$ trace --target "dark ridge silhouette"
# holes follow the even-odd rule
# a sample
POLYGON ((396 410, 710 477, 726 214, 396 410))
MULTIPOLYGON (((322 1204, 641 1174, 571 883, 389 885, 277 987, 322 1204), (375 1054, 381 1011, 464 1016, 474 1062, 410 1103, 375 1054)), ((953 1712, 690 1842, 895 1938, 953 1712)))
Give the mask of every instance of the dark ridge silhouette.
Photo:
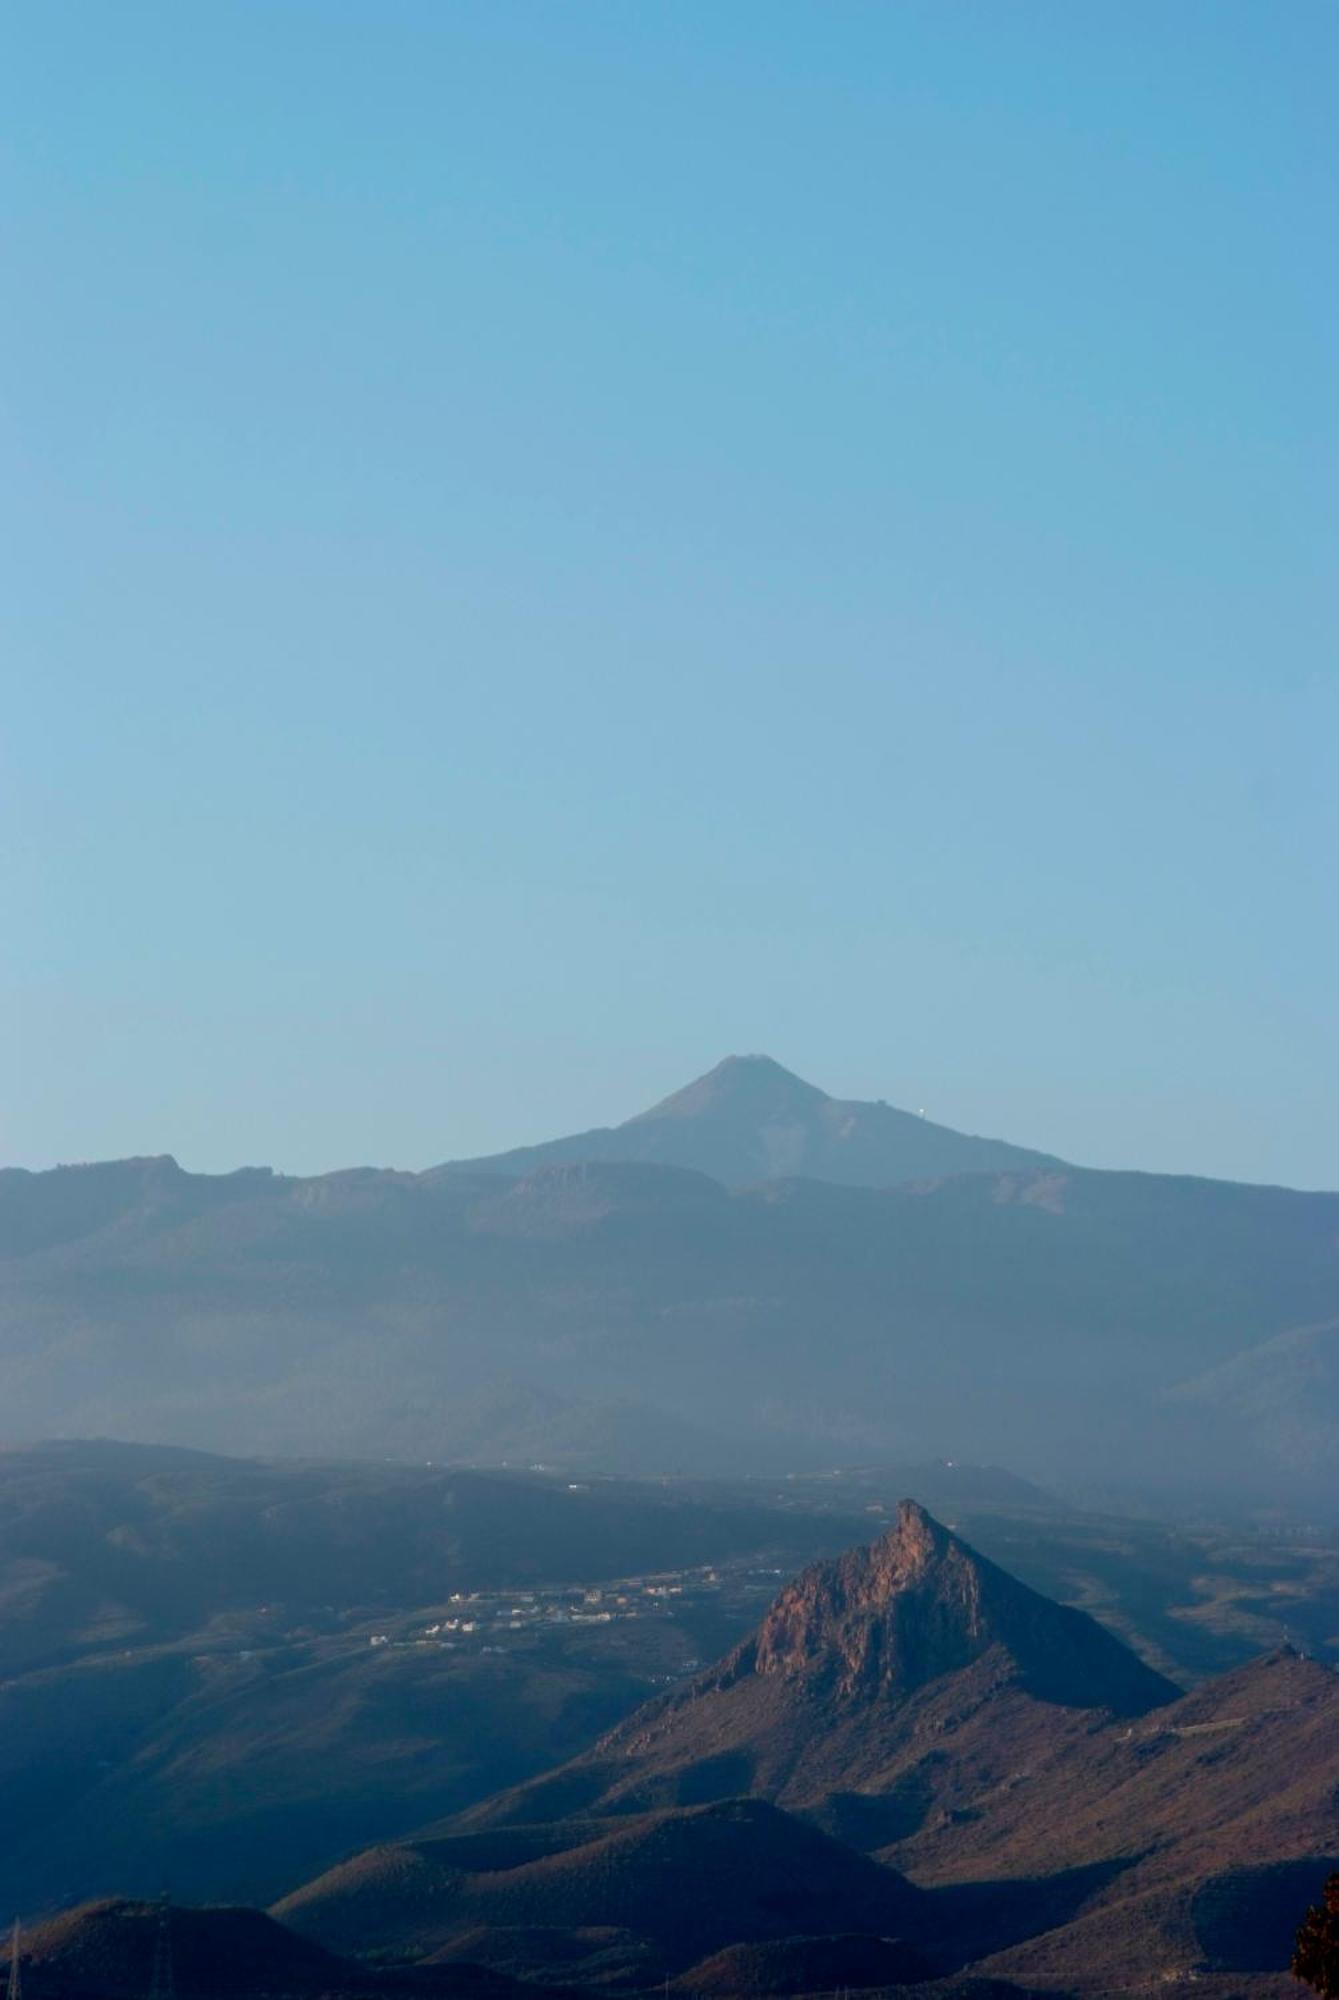
POLYGON ((155 1903, 105 1899, 78 1907, 28 1929, 22 1939, 25 1983, 36 1996, 66 1989, 116 2000, 139 2000, 155 1988, 155 1962, 165 1928, 170 1951, 169 1970, 177 1991, 183 1996, 329 1994, 359 1975, 329 1954, 258 1911, 244 1908, 170 1908, 155 1903))
POLYGON ((794 1937, 754 1944, 735 1944, 692 1967, 674 1983, 682 1994, 704 1996, 704 2000, 744 2000, 852 1989, 885 1988, 927 1980, 932 1969, 915 1948, 895 1939, 859 1934, 794 1937))
MULTIPOLYGON (((103 1899, 65 1912, 35 1925, 21 1936, 21 1970, 25 2000, 142 2000, 150 1994, 187 2000, 342 2000, 526 2000, 533 1990, 493 1968, 462 1962, 421 1969, 409 1966, 373 1967, 338 1958, 259 1911, 241 1907, 194 1908, 122 1899, 103 1899)), ((557 2000, 563 1989, 548 1986, 545 2000, 557 2000)))
POLYGON ((370 1850, 283 1899, 274 1911, 287 1924, 333 1949, 359 1952, 390 1947, 424 1957, 480 1928, 559 1927, 572 1930, 611 1929, 651 1940, 669 1970, 679 1970, 730 1943, 788 1936, 822 1927, 897 1936, 922 1924, 921 1897, 902 1877, 760 1800, 739 1800, 570 1829, 569 1846, 521 1861, 450 1840, 423 1840, 370 1850))

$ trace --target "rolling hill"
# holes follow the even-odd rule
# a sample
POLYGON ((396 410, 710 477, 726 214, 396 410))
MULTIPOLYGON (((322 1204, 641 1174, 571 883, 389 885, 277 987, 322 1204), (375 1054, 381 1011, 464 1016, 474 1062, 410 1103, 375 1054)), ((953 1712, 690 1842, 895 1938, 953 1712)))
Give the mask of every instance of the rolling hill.
POLYGON ((22 1939, 23 1974, 35 1993, 67 1992, 103 1996, 108 2000, 134 2000, 153 1989, 155 1961, 165 1942, 174 1980, 184 1992, 203 1996, 249 1994, 329 1994, 361 1983, 361 1973, 256 1910, 241 1908, 193 1909, 107 1898, 69 1910, 28 1930, 22 1939))
POLYGON ((391 1947, 425 1957, 464 1934, 526 1926, 566 1930, 615 1929, 650 1943, 663 1970, 678 1972, 729 1944, 784 1938, 822 1927, 891 1937, 923 1924, 920 1897, 898 1874, 787 1814, 757 1800, 735 1800, 590 1825, 417 1840, 363 1853, 281 1901, 274 1910, 286 1925, 330 1948, 358 1952, 391 1947))
POLYGON ((24 1989, 36 2000, 136 2000, 153 1991, 179 1993, 183 2000, 275 2000, 339 2000, 346 1995, 371 2000, 394 1995, 418 1995, 423 2000, 521 2000, 531 1990, 494 1970, 462 1962, 419 1972, 412 1968, 373 1968, 335 1957, 257 1910, 241 1907, 194 1907, 106 1898, 70 1909, 29 1929, 22 1937, 21 1967, 24 1989))

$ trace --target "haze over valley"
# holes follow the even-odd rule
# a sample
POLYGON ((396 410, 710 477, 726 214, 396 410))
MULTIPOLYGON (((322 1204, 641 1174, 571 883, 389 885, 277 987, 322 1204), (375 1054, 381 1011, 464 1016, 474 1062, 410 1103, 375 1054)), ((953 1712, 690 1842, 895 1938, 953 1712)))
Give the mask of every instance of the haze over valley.
POLYGON ((228 1451, 540 1463, 622 1474, 774 1472, 928 1455, 995 1461, 1027 1475, 1331 1510, 1339 1369, 1339 1195, 1081 1168, 997 1140, 965 1137, 883 1104, 841 1104, 764 1057, 732 1058, 654 1109, 616 1128, 418 1174, 364 1168, 303 1180, 252 1168, 219 1177, 186 1174, 168 1157, 0 1175, 0 1395, 10 1438, 105 1435, 228 1451))

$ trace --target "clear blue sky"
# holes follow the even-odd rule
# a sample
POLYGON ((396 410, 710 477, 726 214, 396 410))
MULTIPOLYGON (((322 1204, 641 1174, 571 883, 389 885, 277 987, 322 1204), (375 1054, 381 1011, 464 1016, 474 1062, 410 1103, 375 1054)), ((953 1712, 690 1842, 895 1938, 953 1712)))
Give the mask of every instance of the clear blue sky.
POLYGON ((1339 1186, 1335 223, 1339 11, 1330 0, 931 0, 609 0, 162 0, 18 0, 0 35, 4 392, 0 599, 5 1062, 0 1157, 23 1165, 169 1149, 190 1167, 420 1164, 622 1117, 732 1051, 765 1050, 817 1082, 1093 1161, 1339 1186))

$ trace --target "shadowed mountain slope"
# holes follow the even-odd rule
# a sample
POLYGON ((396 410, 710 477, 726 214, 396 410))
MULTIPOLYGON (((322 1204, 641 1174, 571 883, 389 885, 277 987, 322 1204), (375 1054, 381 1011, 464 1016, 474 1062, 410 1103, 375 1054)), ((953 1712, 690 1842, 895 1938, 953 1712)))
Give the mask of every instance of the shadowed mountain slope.
POLYGON ((172 1974, 183 1992, 213 1997, 240 1994, 330 1994, 361 1980, 358 1972, 259 1911, 243 1908, 172 1908, 165 1916, 158 1904, 107 1898, 63 1913, 28 1930, 21 1939, 25 1980, 36 1994, 63 1992, 108 1996, 108 2000, 134 2000, 155 1989, 155 1962, 164 1929, 172 1974))
POLYGON ((921 1897, 895 1873, 762 1801, 741 1800, 617 1821, 428 1839, 368 1851, 280 1901, 274 1911, 286 1924, 334 1949, 361 1951, 389 1946, 423 1956, 474 1930, 523 1927, 608 1928, 652 1942, 666 1971, 680 1970, 728 1943, 791 1936, 817 1927, 890 1936, 923 1922, 921 1897))
POLYGON ((422 1972, 410 1968, 377 1970, 336 1957, 257 1910, 241 1907, 170 1907, 121 1899, 104 1899, 66 1911, 23 1934, 21 1967, 25 1992, 34 2000, 139 2000, 150 1992, 178 1992, 184 2000, 265 2000, 307 1995, 339 2000, 339 1996, 419 1995, 419 2000, 522 2000, 529 1989, 490 1969, 463 1963, 422 1972))
POLYGON ((903 1985, 925 1979, 931 1969, 915 1948, 883 1937, 859 1934, 808 1937, 799 1936, 756 1944, 735 1944, 692 1967, 675 1984, 682 1993, 725 2000, 747 2000, 750 1996, 776 1996, 903 1985))

